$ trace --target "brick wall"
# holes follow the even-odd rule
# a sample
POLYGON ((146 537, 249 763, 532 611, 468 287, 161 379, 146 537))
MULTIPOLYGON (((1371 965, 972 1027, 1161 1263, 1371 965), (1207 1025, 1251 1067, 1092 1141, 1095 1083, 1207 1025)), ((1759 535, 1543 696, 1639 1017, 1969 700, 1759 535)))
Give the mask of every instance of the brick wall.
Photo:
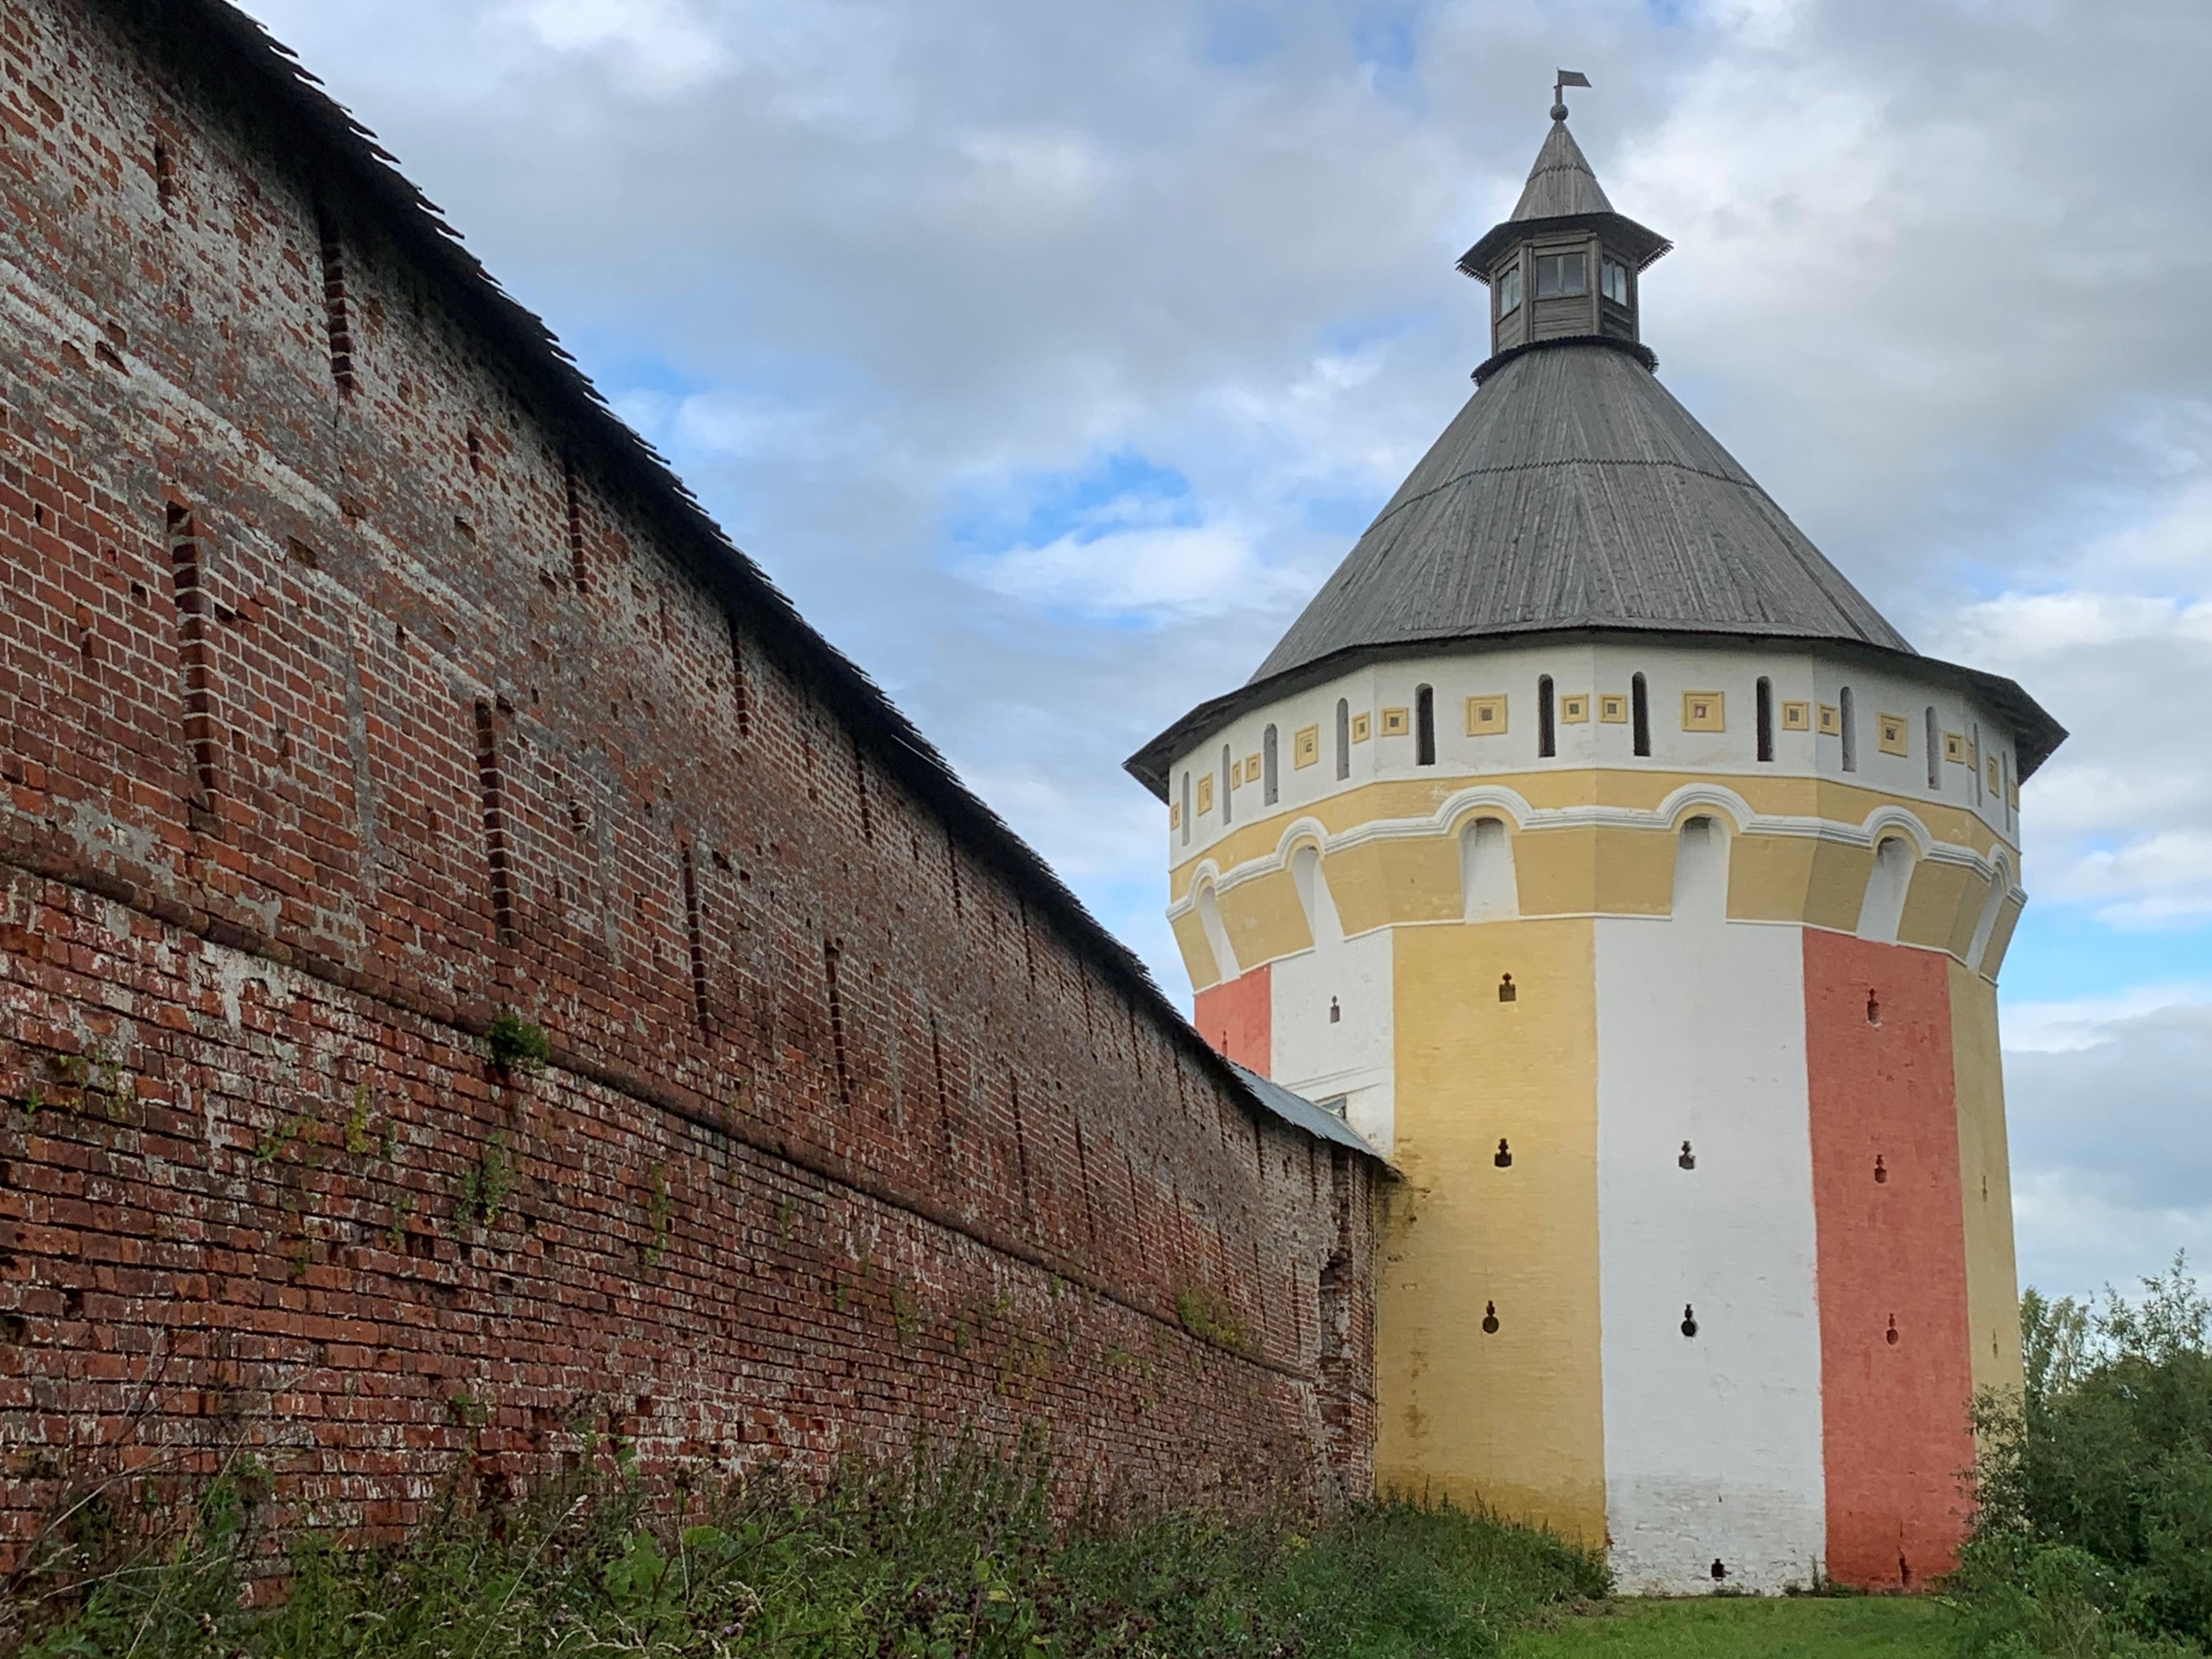
POLYGON ((0 23, 0 1526, 17 1538, 92 1444, 185 1473, 237 1437, 266 1444, 285 1487, 372 1522, 400 1522, 464 1449, 489 1480, 521 1474, 611 1427, 658 1456, 719 1461, 902 1448, 915 1424, 1047 1430, 1070 1478, 1182 1499, 1363 1487, 1370 1434, 1368 1197, 1377 1168, 1261 1113, 1075 910, 895 745, 829 652, 713 558, 481 314, 262 99, 244 114, 203 88, 224 78, 161 34, 207 7, 23 0, 0 23), (535 1076, 491 1068, 481 1040, 501 1009, 545 1028, 555 1063, 535 1076))

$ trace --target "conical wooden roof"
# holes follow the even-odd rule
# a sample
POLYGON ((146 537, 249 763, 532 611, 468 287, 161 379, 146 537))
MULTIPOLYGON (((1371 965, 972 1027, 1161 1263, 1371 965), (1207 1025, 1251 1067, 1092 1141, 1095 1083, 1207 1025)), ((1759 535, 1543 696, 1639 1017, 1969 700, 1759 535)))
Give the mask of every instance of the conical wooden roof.
POLYGON ((1596 213, 1610 213, 1614 210, 1563 119, 1555 119, 1537 156, 1522 194, 1507 223, 1511 223, 1596 213))
POLYGON ((1910 652, 1909 643, 1812 544, 1735 460, 1630 352, 1594 340, 1565 342, 1514 357, 1492 371, 1253 676, 1255 684, 1350 649, 1567 629, 1638 629, 1843 640, 1910 652))

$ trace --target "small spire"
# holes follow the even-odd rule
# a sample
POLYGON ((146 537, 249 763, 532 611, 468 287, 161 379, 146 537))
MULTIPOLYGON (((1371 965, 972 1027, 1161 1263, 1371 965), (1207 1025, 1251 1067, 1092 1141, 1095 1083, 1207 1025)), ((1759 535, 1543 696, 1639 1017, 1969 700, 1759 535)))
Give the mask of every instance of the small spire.
POLYGON ((1561 69, 1555 71, 1556 76, 1553 103, 1549 113, 1553 122, 1565 122, 1569 113, 1564 99, 1565 88, 1571 86, 1585 88, 1590 88, 1591 84, 1586 75, 1582 72, 1561 69))

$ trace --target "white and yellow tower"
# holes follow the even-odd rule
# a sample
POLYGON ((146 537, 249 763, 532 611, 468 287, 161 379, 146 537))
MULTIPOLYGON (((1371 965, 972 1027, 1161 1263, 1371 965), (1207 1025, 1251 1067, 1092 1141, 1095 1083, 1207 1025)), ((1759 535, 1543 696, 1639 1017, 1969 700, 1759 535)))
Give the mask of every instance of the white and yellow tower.
POLYGON ((1776 1588, 1821 1575, 1867 1586, 1913 1586, 1949 1565, 1964 1522, 1972 1391, 2019 1379, 2014 1266, 1994 980, 2021 906, 2017 790, 2065 734, 2011 680, 1918 656, 1657 381, 1638 327, 1642 274, 1669 244, 1610 207, 1558 107, 1519 206, 1460 261, 1490 292, 1494 347, 1468 402, 1248 684, 1188 713, 1129 762, 1170 808, 1170 917, 1194 987, 1199 1026, 1229 1056, 1341 1113, 1401 1167, 1378 1285, 1378 1481, 1534 1517, 1609 1548, 1626 1589, 1776 1588))

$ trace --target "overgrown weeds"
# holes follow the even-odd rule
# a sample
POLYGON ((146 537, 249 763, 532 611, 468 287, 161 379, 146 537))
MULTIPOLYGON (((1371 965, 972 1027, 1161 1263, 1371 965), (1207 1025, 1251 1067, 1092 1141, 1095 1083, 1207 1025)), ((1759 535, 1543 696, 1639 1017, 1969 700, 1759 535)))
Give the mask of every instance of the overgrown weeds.
POLYGON ((1030 1455, 996 1459, 970 1451, 894 1468, 848 1468, 816 1491, 768 1473, 691 1496, 677 1515, 624 1465, 567 1476, 513 1504, 469 1510, 451 1501, 399 1546, 349 1550, 303 1528, 274 1552, 233 1481, 215 1482, 175 1531, 76 1587, 22 1652, 43 1659, 100 1655, 168 1659, 520 1659, 525 1655, 952 1659, 1089 1656, 1358 1656, 1492 1654, 1504 1632, 1548 1602, 1603 1592, 1606 1573, 1595 1557, 1547 1534, 1449 1509, 1401 1502, 1364 1504, 1322 1524, 1171 1514, 1137 1522, 1054 1521, 1045 1461, 1030 1455))

